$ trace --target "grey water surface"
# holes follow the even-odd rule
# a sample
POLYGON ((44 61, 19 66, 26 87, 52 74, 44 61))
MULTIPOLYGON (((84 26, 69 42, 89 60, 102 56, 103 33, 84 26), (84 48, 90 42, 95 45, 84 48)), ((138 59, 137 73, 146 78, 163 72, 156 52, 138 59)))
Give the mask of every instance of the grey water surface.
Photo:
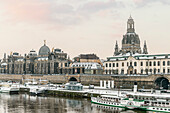
POLYGON ((120 108, 104 106, 100 105, 92 104, 89 99, 80 99, 74 98, 76 99, 59 97, 35 96, 31 96, 27 94, 15 94, 9 95, 11 94, 0 93, 0 113, 154 113, 152 112, 140 111, 136 110, 132 111, 133 110, 127 110, 120 108))

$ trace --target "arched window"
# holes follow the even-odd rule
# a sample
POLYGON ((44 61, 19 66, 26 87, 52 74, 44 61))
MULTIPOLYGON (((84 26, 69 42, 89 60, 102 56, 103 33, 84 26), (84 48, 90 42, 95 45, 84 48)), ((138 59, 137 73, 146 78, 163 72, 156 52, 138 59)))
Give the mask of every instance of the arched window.
POLYGON ((134 73, 135 74, 137 74, 137 70, 135 68, 134 73))
POLYGON ((124 62, 122 62, 122 67, 124 67, 124 62))
POLYGON ((165 61, 163 61, 163 66, 165 66, 165 61))
POLYGON ((156 66, 156 62, 154 60, 154 66, 156 66))
POLYGON ((132 62, 130 62, 130 66, 132 66, 132 62))
POLYGON ((167 61, 167 65, 169 66, 170 65, 170 61, 167 61))
POLYGON ((148 69, 145 69, 146 74, 148 74, 148 69))
POLYGON ((137 62, 134 62, 134 66, 137 66, 137 62))
POLYGON ((152 69, 150 69, 151 74, 152 73, 152 69))
POLYGON ((163 70, 163 73, 165 73, 165 67, 163 70))
POLYGON ((156 74, 156 67, 154 70, 154 74, 156 74))
POLYGON ((148 62, 146 62, 146 66, 148 66, 148 62))
POLYGON ((170 69, 168 69, 167 72, 170 73, 170 69))
POLYGON ((160 73, 160 69, 158 69, 158 73, 160 73))
POLYGON ((143 66, 143 62, 141 62, 141 66, 143 66))
POLYGON ((118 67, 119 66, 117 62, 116 66, 118 67))
POLYGON ((106 62, 106 67, 108 67, 108 64, 106 62))
POLYGON ((159 62, 158 60, 157 65, 160 66, 160 61, 159 62))
POLYGON ((128 24, 128 28, 130 28, 130 24, 128 24))
POLYGON ((152 66, 152 62, 150 61, 149 65, 152 66))
POLYGON ((111 63, 109 63, 109 67, 111 67, 111 63))
POLYGON ((124 74, 124 69, 122 69, 121 72, 121 74, 124 74))
POLYGON ((143 74, 143 69, 141 69, 141 74, 143 74))
POLYGON ((109 70, 109 74, 112 74, 112 70, 109 70))
POLYGON ((113 63, 113 67, 115 67, 115 63, 113 63))
POLYGON ((118 69, 116 69, 116 74, 118 74, 118 69))

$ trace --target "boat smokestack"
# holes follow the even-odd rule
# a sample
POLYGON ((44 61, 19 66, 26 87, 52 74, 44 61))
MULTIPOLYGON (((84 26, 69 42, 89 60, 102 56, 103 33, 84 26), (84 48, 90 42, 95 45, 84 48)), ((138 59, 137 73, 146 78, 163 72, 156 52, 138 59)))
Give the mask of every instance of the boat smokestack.
POLYGON ((137 91, 137 82, 134 82, 134 90, 133 90, 135 94, 137 91))

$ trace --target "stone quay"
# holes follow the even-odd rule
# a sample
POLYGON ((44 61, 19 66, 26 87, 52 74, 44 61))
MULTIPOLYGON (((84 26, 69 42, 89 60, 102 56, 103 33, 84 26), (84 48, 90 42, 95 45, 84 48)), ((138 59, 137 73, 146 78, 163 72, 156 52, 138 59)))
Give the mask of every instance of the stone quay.
POLYGON ((107 88, 116 88, 129 89, 133 89, 134 83, 137 82, 139 90, 140 89, 145 89, 158 88, 162 86, 163 85, 167 85, 168 89, 169 87, 169 85, 170 75, 140 75, 142 76, 136 75, 90 75, 82 74, 70 75, 66 74, 60 75, 32 75, 30 74, 26 75, 8 74, 0 74, 0 80, 6 80, 19 81, 23 84, 24 80, 31 79, 47 80, 52 83, 62 84, 66 83, 70 81, 76 81, 81 83, 84 85, 93 85, 102 87, 107 88), (161 81, 162 83, 161 85, 161 81))

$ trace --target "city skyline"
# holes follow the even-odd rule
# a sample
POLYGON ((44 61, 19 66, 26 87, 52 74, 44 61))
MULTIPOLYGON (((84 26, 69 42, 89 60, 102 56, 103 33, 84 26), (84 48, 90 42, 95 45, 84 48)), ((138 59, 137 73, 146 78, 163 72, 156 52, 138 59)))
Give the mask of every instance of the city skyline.
POLYGON ((114 48, 116 40, 119 42, 119 47, 121 47, 121 41, 123 36, 126 32, 126 24, 127 20, 131 14, 135 22, 135 26, 136 32, 139 36, 141 40, 141 48, 143 48, 144 39, 146 40, 148 48, 149 54, 170 53, 170 50, 166 49, 169 47, 168 43, 169 41, 168 26, 170 26, 170 16, 168 16, 168 11, 170 8, 170 2, 163 0, 152 0, 148 1, 144 0, 126 0, 128 1, 120 0, 89 0, 85 1, 81 0, 71 0, 71 4, 68 0, 60 0, 56 1, 52 0, 50 2, 46 0, 28 0, 24 1, 20 0, 11 1, 7 0, 5 1, 0 1, 0 6, 2 9, 0 12, 0 30, 1 44, 0 57, 2 58, 5 52, 8 56, 12 52, 18 52, 23 55, 33 49, 38 53, 39 48, 43 45, 43 41, 47 39, 47 45, 52 49, 53 47, 60 48, 65 52, 72 58, 80 54, 87 53, 94 53, 102 59, 106 59, 106 57, 112 56, 114 52, 114 48))

